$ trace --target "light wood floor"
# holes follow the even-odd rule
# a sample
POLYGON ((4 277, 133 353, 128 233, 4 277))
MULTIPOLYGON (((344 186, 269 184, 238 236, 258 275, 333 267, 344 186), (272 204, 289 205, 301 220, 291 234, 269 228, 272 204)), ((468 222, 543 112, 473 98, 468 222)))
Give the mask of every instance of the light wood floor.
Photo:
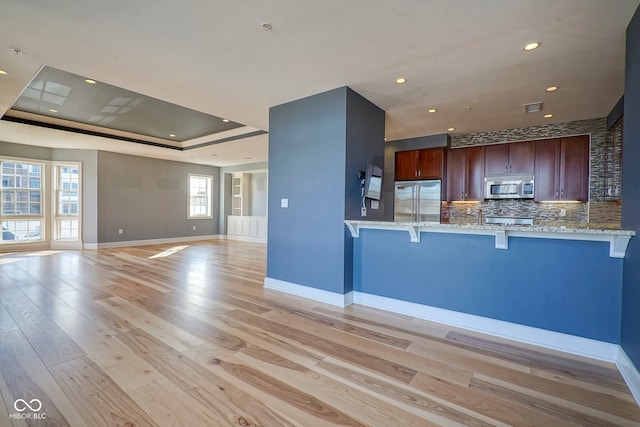
POLYGON ((305 426, 345 425, 394 426, 489 426, 640 425, 640 411, 614 365, 527 346, 361 306, 342 309, 263 289, 266 253, 265 245, 227 241, 209 241, 174 245, 161 245, 104 250, 0 254, 0 426, 18 425, 51 426, 305 426), (37 398, 43 407, 37 412, 23 406, 25 401, 37 410, 37 398))

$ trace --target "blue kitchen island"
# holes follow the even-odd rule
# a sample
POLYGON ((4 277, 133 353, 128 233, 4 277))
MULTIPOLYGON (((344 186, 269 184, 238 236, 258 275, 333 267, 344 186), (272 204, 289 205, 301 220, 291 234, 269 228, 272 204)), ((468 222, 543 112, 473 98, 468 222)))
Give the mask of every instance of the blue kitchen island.
POLYGON ((344 221, 353 238, 353 278, 354 302, 535 344, 608 360, 616 360, 617 345, 620 341, 620 322, 622 306, 622 266, 628 242, 635 235, 633 231, 581 229, 527 226, 463 225, 359 221, 344 221))

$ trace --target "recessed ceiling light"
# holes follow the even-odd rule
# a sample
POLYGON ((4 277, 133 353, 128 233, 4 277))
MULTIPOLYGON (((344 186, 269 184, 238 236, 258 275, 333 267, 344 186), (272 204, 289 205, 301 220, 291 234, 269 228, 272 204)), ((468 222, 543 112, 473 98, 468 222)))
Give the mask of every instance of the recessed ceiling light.
POLYGON ((222 122, 228 123, 230 120, 228 119, 222 119, 222 122))
POLYGON ((545 89, 547 90, 545 91, 549 92, 553 92, 558 90, 558 87, 556 86, 551 86, 545 89))
POLYGON ((85 79, 84 81, 89 84, 96 84, 97 82, 95 80, 91 79, 85 79))
POLYGON ((541 44, 540 42, 532 42, 527 44, 522 48, 526 51, 531 51, 538 48, 541 44))
POLYGON ((446 129, 451 132, 451 131, 455 131, 455 128, 453 127, 449 127, 451 128, 446 129))
POLYGON ((437 109, 433 108, 432 108, 427 111, 430 113, 436 113, 437 111, 437 109))
POLYGON ((398 84, 403 84, 407 82, 407 80, 408 79, 400 77, 402 78, 398 78, 394 81, 398 84))
POLYGON ((553 117, 553 114, 546 114, 542 117, 546 118, 550 118, 553 117))
POLYGON ((215 157, 219 155, 215 153, 213 153, 212 152, 211 156, 215 157))
POLYGON ((0 69, 0 75, 4 75, 9 74, 4 70, 0 69))
POLYGON ((249 160, 253 158, 251 157, 244 157, 244 159, 245 159, 249 160))
POLYGON ((170 137, 175 138, 176 136, 176 134, 173 134, 173 133, 169 135, 170 137))
POLYGON ((49 109, 49 112, 56 113, 59 111, 56 109, 49 109))

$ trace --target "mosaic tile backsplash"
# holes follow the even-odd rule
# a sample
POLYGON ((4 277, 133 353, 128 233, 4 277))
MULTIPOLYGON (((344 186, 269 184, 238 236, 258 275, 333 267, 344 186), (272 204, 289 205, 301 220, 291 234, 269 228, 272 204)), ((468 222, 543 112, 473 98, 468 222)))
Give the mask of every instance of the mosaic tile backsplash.
POLYGON ((534 218, 534 225, 551 225, 573 227, 585 227, 615 229, 620 227, 621 212, 620 189, 618 184, 612 189, 610 183, 620 183, 620 168, 619 161, 621 153, 617 152, 612 155, 610 147, 610 134, 606 128, 606 118, 567 122, 513 129, 462 135, 451 137, 451 148, 459 147, 494 144, 586 134, 590 134, 590 190, 588 203, 554 203, 536 202, 529 200, 488 200, 480 202, 463 202, 443 203, 443 221, 456 224, 478 223, 488 216, 534 218))

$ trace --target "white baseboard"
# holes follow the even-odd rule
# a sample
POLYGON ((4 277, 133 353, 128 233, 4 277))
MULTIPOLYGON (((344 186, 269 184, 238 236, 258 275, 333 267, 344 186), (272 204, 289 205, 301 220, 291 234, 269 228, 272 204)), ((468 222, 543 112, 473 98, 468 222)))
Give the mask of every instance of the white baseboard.
POLYGON ((491 335, 591 358, 611 362, 617 362, 619 345, 610 343, 508 322, 488 318, 404 301, 355 291, 354 299, 355 303, 398 313, 491 335))
POLYGON ((344 307, 353 303, 353 291, 346 294, 337 293, 310 287, 277 279, 266 277, 264 281, 264 286, 265 288, 279 291, 314 300, 336 306, 344 307))
POLYGON ((189 236, 170 238, 139 240, 97 243, 84 243, 83 249, 88 250, 92 250, 108 248, 113 248, 135 246, 151 245, 156 244, 176 243, 194 241, 219 239, 223 237, 219 235, 201 235, 199 236, 189 236))
POLYGON ((267 238, 254 237, 228 234, 224 237, 229 240, 236 240, 240 241, 258 243, 262 243, 266 244, 267 242, 267 238))
POLYGON ((615 363, 619 357, 619 345, 542 329, 488 318, 395 299, 354 291, 345 295, 266 277, 264 287, 342 307, 354 303, 436 322, 529 344, 604 361, 615 363))
POLYGON ((640 407, 640 372, 628 356, 624 350, 620 346, 618 354, 618 358, 616 362, 617 367, 630 390, 631 393, 640 407))
POLYGON ((83 243, 79 241, 68 242, 64 241, 52 241, 51 244, 51 249, 54 250, 82 250, 83 248, 83 243))

